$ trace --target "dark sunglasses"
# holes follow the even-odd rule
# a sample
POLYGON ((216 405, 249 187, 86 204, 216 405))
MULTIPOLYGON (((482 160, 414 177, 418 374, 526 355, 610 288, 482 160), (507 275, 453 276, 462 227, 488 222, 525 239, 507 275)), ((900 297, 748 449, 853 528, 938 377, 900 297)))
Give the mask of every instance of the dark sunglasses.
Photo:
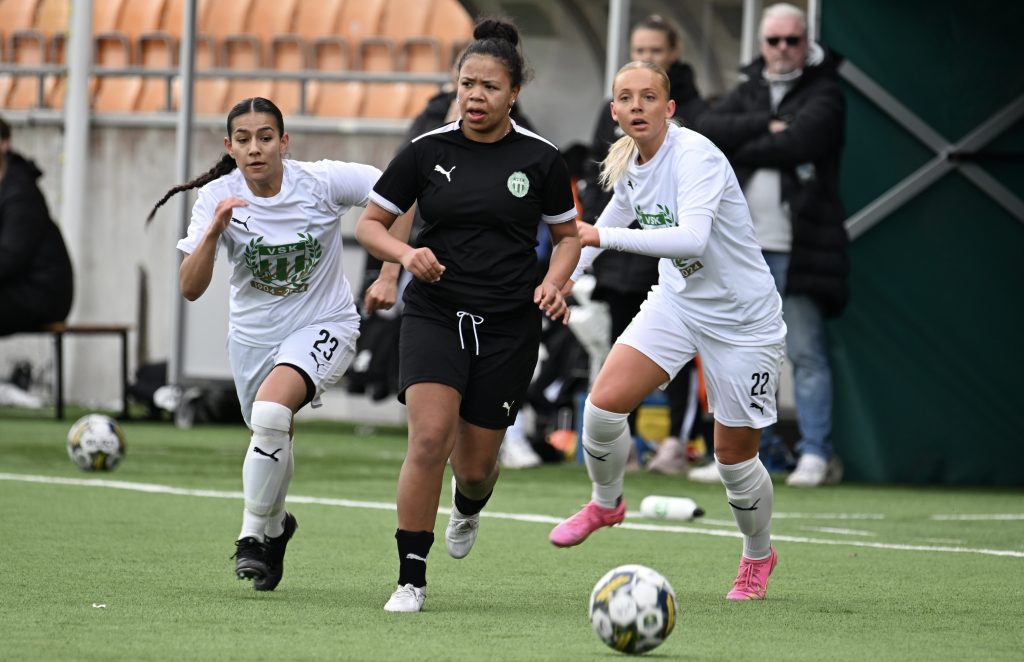
POLYGON ((780 41, 785 41, 787 46, 794 47, 798 45, 802 42, 803 38, 802 36, 788 36, 784 37, 774 36, 769 37, 765 37, 765 41, 769 46, 775 47, 779 45, 780 41))

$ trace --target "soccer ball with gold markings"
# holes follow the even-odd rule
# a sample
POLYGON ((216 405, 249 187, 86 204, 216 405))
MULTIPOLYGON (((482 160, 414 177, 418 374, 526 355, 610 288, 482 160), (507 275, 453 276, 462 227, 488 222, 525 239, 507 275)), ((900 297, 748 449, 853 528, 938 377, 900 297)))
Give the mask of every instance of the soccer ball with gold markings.
POLYGON ((69 456, 76 466, 85 471, 108 471, 114 469, 124 456, 125 451, 124 434, 116 421, 108 416, 100 414, 89 414, 76 421, 70 429, 67 439, 67 448, 69 456))
POLYGON ((677 606, 675 593, 669 582, 657 571, 642 565, 631 564, 617 567, 611 570, 598 581, 591 594, 589 609, 592 626, 601 640, 611 648, 625 653, 636 654, 651 650, 663 643, 675 626, 677 618, 677 606))

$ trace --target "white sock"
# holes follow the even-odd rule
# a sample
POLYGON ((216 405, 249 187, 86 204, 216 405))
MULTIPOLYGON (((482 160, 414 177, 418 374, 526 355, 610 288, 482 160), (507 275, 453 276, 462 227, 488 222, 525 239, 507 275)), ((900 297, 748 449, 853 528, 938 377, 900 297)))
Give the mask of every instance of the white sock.
POLYGON ((294 473, 294 459, 293 446, 294 442, 292 438, 289 444, 288 461, 286 471, 276 499, 270 513, 267 526, 265 530, 265 534, 267 538, 275 538, 281 536, 284 531, 285 507, 285 502, 291 479, 294 473))
POLYGON ((284 405, 267 401, 256 401, 253 405, 251 419, 252 437, 243 465, 243 490, 245 506, 243 513, 243 523, 239 538, 253 537, 263 541, 270 514, 278 498, 288 470, 291 445, 289 434, 292 417, 292 411, 284 405))
POLYGON ((599 505, 606 508, 614 508, 623 493, 625 468, 628 458, 631 441, 627 420, 628 415, 605 411, 595 406, 588 397, 585 403, 583 419, 583 448, 585 452, 585 462, 592 485, 592 499, 599 505))
POLYGON ((740 531, 744 534, 744 545, 743 556, 752 560, 764 559, 770 555, 770 529, 773 506, 773 485, 769 474, 757 456, 749 460, 731 465, 725 465, 719 462, 716 455, 716 461, 722 481, 726 489, 727 498, 740 531))

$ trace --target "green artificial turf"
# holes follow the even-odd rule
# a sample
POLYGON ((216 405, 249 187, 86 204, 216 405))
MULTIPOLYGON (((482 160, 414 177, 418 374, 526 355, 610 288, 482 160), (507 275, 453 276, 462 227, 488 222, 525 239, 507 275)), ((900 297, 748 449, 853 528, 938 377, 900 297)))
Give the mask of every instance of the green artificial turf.
MULTIPOLYGON (((254 658, 296 660, 611 660, 622 655, 605 647, 590 629, 586 608, 592 584, 616 564, 643 563, 665 574, 676 590, 681 613, 675 632, 649 658, 691 660, 1020 660, 1024 632, 1024 492, 1008 490, 919 488, 848 485, 800 491, 776 481, 774 536, 780 559, 764 603, 725 602, 741 551, 722 486, 690 483, 684 478, 631 472, 626 478, 626 500, 633 511, 647 493, 693 497, 708 513, 695 522, 665 522, 629 517, 626 524, 656 524, 651 531, 625 526, 599 531, 580 547, 557 550, 546 541, 554 518, 567 516, 590 497, 585 469, 573 462, 504 473, 485 512, 477 545, 466 559, 454 560, 443 549, 444 514, 440 515, 429 563, 425 612, 393 615, 381 610, 396 581, 394 490, 406 442, 400 432, 328 423, 299 424, 295 444, 296 469, 289 508, 300 520, 281 585, 274 593, 257 593, 233 576, 232 544, 240 525, 240 472, 248 437, 242 426, 201 426, 182 431, 167 423, 123 422, 129 452, 120 467, 108 474, 82 473, 69 462, 63 441, 70 423, 0 411, 0 625, 0 660, 225 660, 254 658), (1016 515, 1009 519, 958 520, 963 515, 1016 515), (97 481, 118 481, 123 490, 97 481)), ((441 506, 448 506, 451 492, 445 479, 441 506)))

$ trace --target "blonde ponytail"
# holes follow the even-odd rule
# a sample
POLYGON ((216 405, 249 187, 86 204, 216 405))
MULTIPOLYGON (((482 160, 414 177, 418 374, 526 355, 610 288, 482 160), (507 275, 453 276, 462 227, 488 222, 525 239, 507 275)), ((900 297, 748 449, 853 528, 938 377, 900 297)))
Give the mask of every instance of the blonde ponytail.
POLYGON ((624 135, 611 145, 607 157, 600 163, 600 173, 597 181, 603 191, 610 191, 624 174, 632 161, 636 159, 637 146, 633 138, 628 135, 624 135))

